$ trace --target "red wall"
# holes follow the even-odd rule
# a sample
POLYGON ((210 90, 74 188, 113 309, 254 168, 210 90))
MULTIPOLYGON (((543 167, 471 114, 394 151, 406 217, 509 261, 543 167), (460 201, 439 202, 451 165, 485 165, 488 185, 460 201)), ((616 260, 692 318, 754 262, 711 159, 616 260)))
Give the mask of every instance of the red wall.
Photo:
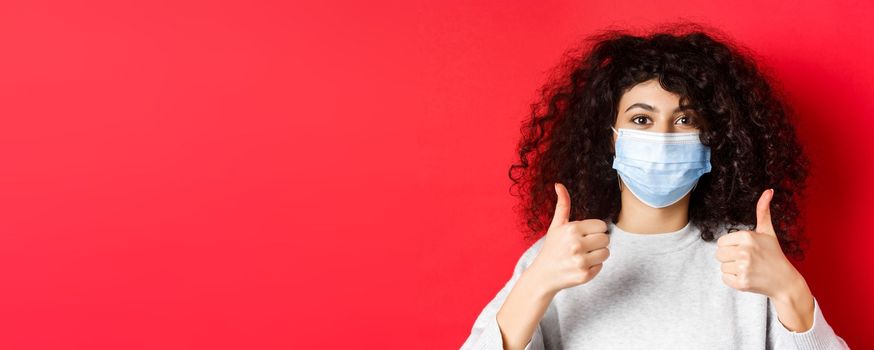
POLYGON ((870 218, 873 183, 874 111, 870 1, 754 1, 702 7, 697 1, 455 2, 299 3, 251 1, 11 1, 0 3, 0 195, 0 349, 214 349, 319 347, 458 348, 467 336, 478 312, 506 281, 523 249, 508 191, 507 168, 513 160, 519 125, 546 72, 573 41, 609 24, 641 26, 682 16, 721 27, 761 54, 785 84, 804 120, 799 130, 815 163, 807 212, 813 249, 800 267, 834 329, 856 349, 874 347, 864 328, 874 313, 870 218))

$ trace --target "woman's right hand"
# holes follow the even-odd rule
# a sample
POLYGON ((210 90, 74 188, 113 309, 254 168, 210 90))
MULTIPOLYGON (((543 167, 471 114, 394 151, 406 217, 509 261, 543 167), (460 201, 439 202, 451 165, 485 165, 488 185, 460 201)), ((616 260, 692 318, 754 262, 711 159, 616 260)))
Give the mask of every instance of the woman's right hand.
POLYGON ((598 219, 591 219, 569 222, 570 206, 570 196, 564 184, 556 183, 555 188, 558 197, 556 208, 552 222, 545 236, 543 244, 538 254, 525 272, 528 277, 544 288, 546 293, 553 295, 563 289, 584 284, 591 280, 600 272, 603 263, 609 256, 607 226, 606 222, 598 219))
POLYGON ((568 222, 570 210, 570 195, 563 185, 556 183, 556 192, 558 196, 555 214, 538 254, 531 263, 522 273, 519 279, 510 291, 496 315, 496 320, 502 335, 503 349, 523 349, 533 338, 538 324, 556 293, 563 289, 586 283, 597 275, 609 254, 607 247, 610 237, 606 234, 607 226, 604 221, 595 219, 568 222))

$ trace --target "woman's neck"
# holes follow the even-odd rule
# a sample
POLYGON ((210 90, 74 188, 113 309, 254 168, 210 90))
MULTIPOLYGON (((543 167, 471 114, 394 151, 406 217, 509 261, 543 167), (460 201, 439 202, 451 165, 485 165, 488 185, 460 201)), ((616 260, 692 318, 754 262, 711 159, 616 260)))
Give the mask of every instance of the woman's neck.
POLYGON ((622 231, 644 234, 656 234, 676 231, 682 228, 688 224, 688 212, 691 192, 675 203, 667 207, 661 208, 652 208, 643 203, 626 188, 623 183, 621 189, 621 207, 616 224, 622 231))

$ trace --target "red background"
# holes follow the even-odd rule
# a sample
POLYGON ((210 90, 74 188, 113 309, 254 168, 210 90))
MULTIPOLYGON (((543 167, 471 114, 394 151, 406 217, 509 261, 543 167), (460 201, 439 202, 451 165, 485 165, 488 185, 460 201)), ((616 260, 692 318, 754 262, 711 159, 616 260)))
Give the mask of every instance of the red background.
POLYGON ((523 249, 506 172, 514 158, 520 123, 546 73, 565 49, 592 31, 609 25, 641 27, 682 17, 718 26, 763 56, 762 63, 773 67, 803 118, 798 128, 815 164, 806 211, 813 248, 800 266, 832 327, 854 348, 874 348, 866 330, 874 313, 870 225, 874 100, 872 89, 872 3, 865 1, 750 1, 700 6, 697 1, 459 2, 385 2, 143 1, 138 3, 109 1, 55 2, 13 0, 0 3, 0 161, 0 284, 0 347, 7 349, 212 349, 320 347, 457 348, 465 340, 478 313, 506 281, 523 249))

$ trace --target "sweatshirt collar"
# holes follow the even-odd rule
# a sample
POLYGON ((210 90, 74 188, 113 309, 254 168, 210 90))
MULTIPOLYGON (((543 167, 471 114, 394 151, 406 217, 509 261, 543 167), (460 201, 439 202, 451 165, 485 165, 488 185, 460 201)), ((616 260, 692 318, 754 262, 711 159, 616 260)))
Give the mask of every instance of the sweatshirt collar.
POLYGON ((608 229, 610 233, 610 247, 621 247, 622 250, 647 255, 655 255, 664 254, 680 250, 686 247, 700 238, 700 230, 690 221, 682 228, 673 232, 645 234, 625 231, 621 229, 611 220, 609 220, 608 229))

